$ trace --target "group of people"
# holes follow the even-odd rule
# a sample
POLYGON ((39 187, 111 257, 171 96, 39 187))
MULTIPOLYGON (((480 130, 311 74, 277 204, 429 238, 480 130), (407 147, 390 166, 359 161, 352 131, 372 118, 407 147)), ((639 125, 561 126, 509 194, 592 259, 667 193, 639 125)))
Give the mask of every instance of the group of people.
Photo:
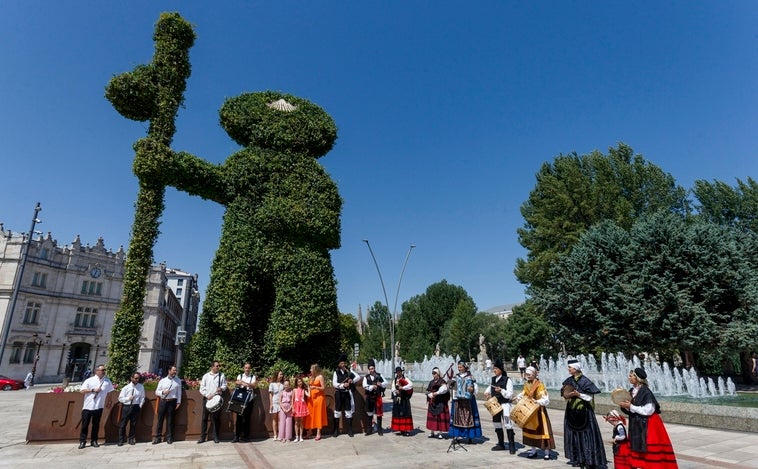
MULTIPOLYGON (((665 469, 678 467, 671 442, 660 415, 660 406, 648 386, 646 371, 642 368, 636 368, 628 373, 628 379, 631 386, 628 397, 618 403, 620 410, 629 417, 629 426, 626 428, 626 417, 613 409, 604 417, 613 427, 612 435, 614 467, 618 469, 645 468, 665 469)), ((561 393, 567 403, 565 415, 564 438, 564 452, 572 465, 590 469, 607 467, 607 459, 600 430, 594 412, 594 398, 600 391, 594 383, 582 373, 582 364, 576 360, 568 360, 569 377, 563 382, 561 393)))
MULTIPOLYGON (((629 372, 629 398, 619 402, 621 413, 612 410, 604 417, 613 427, 614 468, 624 469, 652 467, 665 469, 677 467, 676 458, 660 414, 660 406, 647 384, 645 369, 637 368, 629 372)), ((523 400, 533 408, 523 420, 516 422, 521 427, 523 444, 529 448, 526 457, 549 459, 556 446, 548 413, 549 395, 534 366, 523 369, 524 381, 522 391, 516 394, 502 362, 499 358, 493 365, 491 381, 484 392, 497 438, 493 451, 507 450, 513 455, 516 451, 514 424, 511 418, 512 409, 523 400)), ((349 436, 354 437, 353 420, 356 411, 354 391, 358 385, 362 385, 366 397, 364 430, 367 436, 375 431, 383 436, 383 397, 389 388, 392 401, 391 430, 408 437, 414 429, 411 402, 414 385, 399 366, 392 381, 377 373, 374 360, 368 360, 368 374, 361 376, 347 366, 345 353, 339 359, 331 383, 335 390, 332 429, 334 438, 339 436, 341 423, 349 436)), ((322 438, 322 429, 329 426, 324 392, 326 383, 319 365, 313 364, 308 382, 302 378, 294 378, 294 387, 281 370, 272 377, 268 390, 274 440, 302 442, 306 430, 313 430, 316 442, 322 438)), ((457 363, 458 373, 446 380, 439 368, 434 368, 426 389, 427 411, 426 425, 430 438, 442 439, 446 433, 457 444, 483 436, 477 402, 478 385, 464 361, 457 363)), ((608 462, 601 433, 594 412, 594 398, 600 391, 594 383, 582 373, 582 364, 576 360, 568 360, 568 377, 562 383, 561 395, 566 401, 564 420, 564 452, 571 465, 588 469, 607 467, 608 462)), ((97 365, 93 376, 82 382, 81 391, 84 395, 79 442, 79 449, 85 448, 91 424, 90 446, 99 447, 98 431, 107 393, 114 389, 103 365, 97 365)), ((171 366, 166 377, 159 381, 155 393, 159 400, 156 427, 152 443, 173 443, 174 414, 181 405, 182 384, 177 375, 177 366, 171 366)), ((220 413, 208 403, 227 390, 227 382, 218 361, 214 361, 209 372, 202 377, 199 390, 203 398, 202 426, 198 443, 204 443, 210 435, 215 443, 219 443, 220 413)), ((140 373, 135 372, 119 394, 118 400, 122 405, 117 443, 134 445, 137 420, 146 397, 140 373)), ((254 397, 258 382, 248 362, 235 381, 235 392, 231 399, 240 399, 249 404, 254 397)), ((242 405, 237 414, 233 442, 248 441, 252 405, 242 405)))

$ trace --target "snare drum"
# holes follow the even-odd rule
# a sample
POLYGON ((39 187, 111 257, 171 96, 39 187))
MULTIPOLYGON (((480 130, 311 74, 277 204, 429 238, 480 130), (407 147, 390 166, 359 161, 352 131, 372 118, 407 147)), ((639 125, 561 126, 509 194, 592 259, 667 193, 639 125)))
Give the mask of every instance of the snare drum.
POLYGON ((540 406, 536 401, 528 397, 524 397, 519 400, 517 404, 512 408, 510 416, 511 421, 516 423, 520 428, 524 428, 526 424, 538 410, 540 406))
POLYGON ((503 410, 502 406, 496 397, 494 395, 484 402, 485 407, 493 417, 498 414, 502 412, 503 410))
POLYGON ((221 409, 223 404, 223 400, 222 396, 217 394, 210 399, 208 399, 206 403, 206 407, 209 412, 214 413, 221 409))

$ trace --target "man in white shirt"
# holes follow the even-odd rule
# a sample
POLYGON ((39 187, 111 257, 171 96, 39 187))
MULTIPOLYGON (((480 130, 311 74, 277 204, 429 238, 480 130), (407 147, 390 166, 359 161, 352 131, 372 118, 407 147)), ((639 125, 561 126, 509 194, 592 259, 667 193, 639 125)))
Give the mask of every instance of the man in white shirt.
POLYGON ((84 381, 80 391, 84 396, 81 424, 79 449, 85 448, 89 426, 92 422, 91 442, 91 446, 95 447, 99 447, 98 436, 100 421, 105 403, 106 395, 113 390, 113 386, 111 382, 105 375, 106 369, 103 364, 96 366, 95 375, 84 381))
POLYGON ((32 385, 33 379, 33 375, 31 371, 26 375, 24 382, 24 384, 27 391, 32 385))
POLYGON ((124 386, 119 395, 118 399, 122 406, 122 410, 121 419, 119 423, 119 433, 118 446, 123 446, 125 438, 125 431, 128 422, 130 426, 128 441, 130 445, 135 445, 135 440, 137 423, 140 411, 145 399, 145 393, 143 385, 140 383, 141 377, 139 371, 132 374, 129 384, 124 386))
POLYGON ((159 398, 157 427, 156 428, 152 444, 157 444, 161 442, 164 418, 166 421, 166 440, 167 444, 173 444, 173 419, 176 411, 179 407, 181 403, 182 391, 182 385, 181 381, 177 376, 177 367, 173 364, 169 369, 167 376, 160 380, 155 392, 157 398, 159 398))
POLYGON ((242 441, 248 441, 250 428, 250 418, 252 410, 252 400, 254 396, 255 387, 257 386, 257 377, 251 373, 251 364, 247 361, 243 367, 243 373, 238 376, 235 383, 238 389, 244 389, 248 392, 245 397, 247 403, 242 413, 238 414, 236 418, 235 431, 235 437, 232 442, 235 443, 242 441))
POLYGON ((214 443, 219 443, 218 432, 220 425, 220 410, 211 413, 206 406, 207 401, 220 394, 227 389, 227 384, 225 376, 220 371, 220 362, 214 361, 209 372, 203 376, 199 390, 203 398, 203 410, 202 419, 201 436, 197 443, 204 443, 206 440, 208 421, 210 416, 212 427, 214 443))

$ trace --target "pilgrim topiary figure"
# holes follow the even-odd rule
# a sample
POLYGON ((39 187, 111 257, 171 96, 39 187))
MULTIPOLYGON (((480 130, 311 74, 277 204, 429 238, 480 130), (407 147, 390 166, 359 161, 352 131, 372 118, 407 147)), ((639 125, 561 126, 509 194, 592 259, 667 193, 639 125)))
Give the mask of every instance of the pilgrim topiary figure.
POLYGON ((336 288, 329 250, 339 247, 341 199, 334 183, 317 160, 331 149, 336 139, 336 128, 331 118, 318 106, 302 98, 271 91, 245 94, 226 100, 220 111, 220 123, 234 141, 245 147, 218 166, 186 153, 176 153, 165 147, 151 149, 137 154, 158 154, 162 157, 134 165, 151 175, 160 174, 163 182, 194 195, 213 200, 226 207, 220 245, 215 257, 199 330, 190 347, 191 360, 203 365, 213 357, 238 362, 240 358, 248 358, 260 365, 270 365, 278 359, 303 367, 315 360, 334 355, 338 330, 336 288))
MULTIPOLYGON (((339 335, 335 280, 329 251, 339 247, 341 199, 334 183, 317 160, 331 149, 336 139, 336 127, 330 116, 318 106, 304 99, 277 92, 243 93, 227 100, 220 110, 220 123, 232 139, 243 147, 221 164, 214 164, 185 152, 171 150, 171 138, 154 138, 151 134, 135 143, 134 171, 140 181, 162 190, 167 185, 226 206, 220 243, 212 265, 210 281, 198 331, 191 340, 185 376, 194 376, 205 371, 206 364, 216 359, 231 364, 249 360, 259 369, 280 360, 304 369, 312 362, 331 358, 336 354, 339 335)), ((157 67, 156 59, 151 65, 135 67, 134 71, 114 78, 108 88, 107 96, 122 115, 133 120, 151 120, 151 130, 156 115, 171 114, 171 137, 176 109, 170 106, 181 104, 184 87, 168 99, 161 99, 162 81, 172 70, 157 67)), ((161 192, 151 205, 156 235, 163 199, 161 192)), ((189 76, 189 61, 177 65, 184 77, 189 76)), ((140 240, 148 246, 151 260, 153 237, 140 240)), ((140 242, 133 237, 129 254, 139 246, 140 242)), ((156 52, 161 25, 156 26, 156 52)))

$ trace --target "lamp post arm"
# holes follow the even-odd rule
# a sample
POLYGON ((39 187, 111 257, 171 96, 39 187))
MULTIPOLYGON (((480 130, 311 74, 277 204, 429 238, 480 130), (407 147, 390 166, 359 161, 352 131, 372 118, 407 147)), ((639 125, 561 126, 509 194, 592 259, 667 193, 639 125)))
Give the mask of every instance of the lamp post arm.
MULTIPOLYGON (((389 307, 388 299, 385 286, 381 272, 376 258, 370 244, 368 239, 363 239, 363 241, 367 246, 376 268, 377 273, 379 277, 383 292, 385 300, 385 304, 387 308, 388 315, 390 314, 389 307)), ((393 372, 396 365, 395 363, 394 346, 395 342, 394 337, 394 324, 390 318, 390 335, 391 345, 390 352, 392 356, 392 364, 393 372)))
POLYGON ((398 283, 394 304, 393 309, 393 321, 397 321, 396 313, 397 311, 397 304, 401 285, 404 274, 412 250, 417 245, 411 244, 408 251, 404 261, 398 283))

